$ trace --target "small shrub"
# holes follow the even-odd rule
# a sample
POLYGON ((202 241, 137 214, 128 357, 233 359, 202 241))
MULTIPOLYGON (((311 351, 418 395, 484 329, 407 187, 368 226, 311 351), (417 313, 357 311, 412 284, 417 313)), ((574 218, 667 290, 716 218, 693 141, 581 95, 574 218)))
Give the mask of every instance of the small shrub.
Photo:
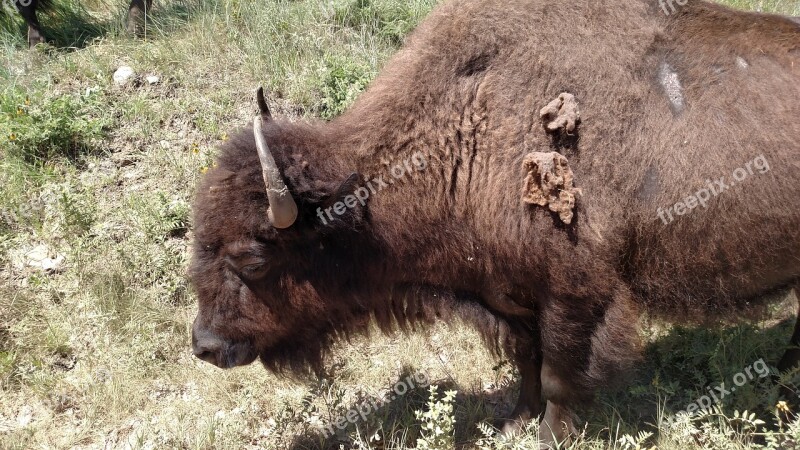
POLYGON ((182 238, 188 230, 190 211, 190 205, 180 197, 168 197, 166 193, 161 191, 154 193, 130 198, 130 207, 136 214, 133 220, 150 242, 162 242, 170 238, 182 238))
POLYGON ((325 119, 332 119, 346 110, 366 87, 374 75, 368 67, 344 60, 332 58, 326 64, 327 71, 321 89, 320 116, 325 119))
POLYGON ((9 383, 12 378, 14 369, 16 365, 16 356, 13 352, 7 351, 0 351, 0 386, 3 386, 9 383))
POLYGON ((635 436, 627 434, 618 439, 617 442, 621 447, 622 450, 646 450, 652 448, 646 443, 653 435, 653 433, 645 431, 641 431, 635 436))
POLYGON ((90 231, 91 228, 95 221, 96 211, 96 206, 87 194, 73 191, 67 188, 62 190, 59 194, 58 200, 58 204, 61 211, 63 227, 67 235, 76 236, 80 236, 90 231))
POLYGON ((441 399, 438 398, 438 387, 431 384, 427 411, 416 411, 415 414, 418 420, 422 420, 422 437, 417 440, 417 449, 430 450, 447 450, 455 448, 455 429, 454 402, 457 391, 446 391, 441 399))
POLYGON ((476 443, 477 448, 481 450, 526 450, 539 448, 539 425, 537 420, 531 420, 526 426, 524 432, 505 435, 487 423, 479 423, 477 426, 482 436, 476 443))
POLYGON ((0 98, 0 138, 8 150, 8 154, 20 158, 29 163, 39 163, 58 157, 72 159, 93 149, 95 141, 103 137, 105 130, 110 124, 110 119, 103 114, 103 93, 98 89, 89 89, 79 94, 62 94, 51 97, 44 94, 44 90, 27 92, 17 87, 8 88, 0 98))

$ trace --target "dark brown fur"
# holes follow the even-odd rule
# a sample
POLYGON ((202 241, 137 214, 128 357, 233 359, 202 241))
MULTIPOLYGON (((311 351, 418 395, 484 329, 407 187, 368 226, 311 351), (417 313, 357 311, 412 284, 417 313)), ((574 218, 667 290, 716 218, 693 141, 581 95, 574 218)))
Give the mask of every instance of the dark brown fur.
POLYGON ((434 11, 349 111, 330 123, 267 122, 263 133, 301 210, 298 222, 288 230, 275 230, 266 219, 267 202, 252 134, 247 129, 222 147, 218 166, 201 182, 195 204, 196 240, 191 275, 201 306, 195 326, 230 342, 249 342, 270 369, 317 369, 333 340, 363 331, 373 317, 386 332, 464 313, 501 349, 511 354, 523 371, 523 391, 514 416, 525 419, 541 414, 540 400, 548 399, 548 425, 565 419, 564 406, 586 398, 636 358, 639 345, 636 321, 642 309, 677 320, 734 317, 748 304, 800 278, 800 27, 785 17, 735 11, 696 0, 667 17, 654 1, 452 0, 434 11), (558 151, 568 159, 581 194, 572 224, 566 226, 550 210, 522 203, 523 160, 528 153, 558 151), (322 225, 315 212, 417 152, 424 152, 429 167, 389 187, 333 224, 322 225), (754 176, 667 226, 658 219, 655 209, 675 204, 714 178, 725 175, 763 153, 772 171, 754 176), (573 93, 580 105, 581 127, 568 139, 555 138, 542 125, 538 112, 562 92, 573 93), (657 78, 663 63, 675 69, 683 86, 684 108, 673 109, 657 78), (737 66, 737 57, 750 64, 746 69, 737 66))

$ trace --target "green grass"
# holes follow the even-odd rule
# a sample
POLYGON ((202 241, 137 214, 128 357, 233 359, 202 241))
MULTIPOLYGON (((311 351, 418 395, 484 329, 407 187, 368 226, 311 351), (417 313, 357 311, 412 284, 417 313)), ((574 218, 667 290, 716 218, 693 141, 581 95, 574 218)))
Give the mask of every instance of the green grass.
POLYGON ((800 16, 800 4, 795 0, 727 0, 720 2, 730 6, 746 10, 752 10, 761 12, 776 13, 794 16, 800 16))
MULTIPOLYGON (((474 332, 460 325, 436 327, 428 334, 360 339, 340 346, 328 367, 331 378, 302 386, 277 378, 256 366, 225 372, 193 359, 188 348, 195 306, 185 275, 191 238, 190 207, 193 186, 213 160, 215 146, 227 138, 227 132, 249 121, 254 111, 253 92, 260 84, 267 88, 277 116, 333 118, 349 106, 432 7, 435 0, 157 1, 143 39, 126 37, 122 22, 127 2, 55 0, 56 8, 42 20, 56 45, 27 50, 20 18, 0 14, 0 345, 0 448, 325 448, 449 448, 513 448, 494 435, 488 424, 513 402, 517 385, 515 371, 486 354, 474 332), (332 439, 322 440, 317 427, 367 400, 378 400, 398 381, 415 372, 425 373, 439 389, 434 399, 421 387, 384 406, 332 439), (66 257, 56 272, 43 272, 26 264, 29 251, 42 246, 51 254, 66 257), (138 75, 126 86, 115 86, 110 76, 121 65, 130 65, 138 75), (158 75, 160 82, 149 85, 147 75, 158 75), (458 391, 453 399, 441 397, 448 390, 458 391)), ((706 388, 728 380, 757 360, 776 361, 792 326, 787 320, 713 330, 675 328, 648 322, 646 359, 622 390, 603 392, 596 403, 579 411, 585 431, 573 448, 743 448, 799 435, 798 426, 775 422, 776 388, 765 379, 755 379, 724 400, 719 414, 700 417, 694 422, 666 420, 704 394, 706 388), (746 410, 753 412, 765 425, 735 415, 746 410)), ((738 7, 800 15, 800 3, 779 1, 730 1, 738 7)), ((515 445, 528 449, 537 438, 534 426, 515 445)), ((775 318, 790 318, 790 298, 775 308, 775 318)))

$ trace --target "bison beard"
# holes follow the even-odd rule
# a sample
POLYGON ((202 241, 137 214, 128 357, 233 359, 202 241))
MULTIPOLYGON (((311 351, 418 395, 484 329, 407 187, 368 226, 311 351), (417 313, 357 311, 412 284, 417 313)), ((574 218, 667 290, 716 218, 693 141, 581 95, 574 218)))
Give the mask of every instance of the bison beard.
MULTIPOLYGON (((217 166, 200 183, 194 207, 195 240, 190 274, 200 306, 194 325, 194 351, 200 358, 223 367, 249 362, 256 353, 268 368, 295 375, 322 370, 325 355, 334 341, 367 331, 372 320, 385 332, 411 331, 437 320, 463 319, 477 327, 492 350, 511 356, 523 376, 519 399, 510 419, 542 418, 544 440, 563 439, 572 429, 571 410, 631 365, 640 352, 637 323, 641 310, 676 321, 716 321, 745 314, 768 293, 787 289, 800 278, 800 189, 797 181, 800 104, 800 27, 783 17, 735 11, 701 1, 691 2, 666 18, 654 1, 452 0, 435 10, 347 113, 329 123, 274 121, 260 98, 260 157, 252 129, 244 130, 222 146, 217 166), (665 226, 654 213, 758 155, 764 155, 773 169, 712 199, 705 208, 665 226), (385 176, 389 167, 421 151, 429 164, 323 224, 316 213, 342 201, 363 182, 385 176), (273 227, 267 193, 284 192, 275 171, 283 178, 298 212, 273 227), (680 88, 681 109, 663 78, 664 67, 669 67, 669 81, 680 88)), ((794 366, 800 355, 788 352, 781 366, 794 366)))

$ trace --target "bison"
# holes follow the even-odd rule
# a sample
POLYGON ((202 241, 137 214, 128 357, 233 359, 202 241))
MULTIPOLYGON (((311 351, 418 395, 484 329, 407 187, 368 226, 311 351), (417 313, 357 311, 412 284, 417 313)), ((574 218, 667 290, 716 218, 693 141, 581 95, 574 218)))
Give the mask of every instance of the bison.
MULTIPOLYGON (((454 0, 438 5, 349 110, 329 123, 273 119, 261 94, 259 118, 221 146, 216 166, 200 182, 193 207, 195 237, 189 274, 200 304, 191 339, 195 356, 225 369, 259 360, 271 370, 289 374, 314 373, 336 339, 364 331, 373 319, 386 333, 461 316, 480 330, 493 350, 509 355, 521 372, 520 396, 505 429, 541 416, 544 441, 563 440, 573 430, 571 410, 637 360, 641 346, 636 320, 644 312, 680 323, 739 318, 770 295, 797 286, 800 273, 800 26, 787 17, 738 11, 703 1, 691 1, 666 15, 657 0, 620 0, 615 2, 536 0, 454 0)), ((792 367, 800 358, 795 348, 782 359, 780 368, 792 367)), ((800 344, 800 323, 791 344, 800 344)))
MULTIPOLYGON (((50 4, 50 0, 6 0, 14 4, 28 25, 28 42, 31 47, 47 41, 43 34, 36 14, 37 8, 41 10, 47 8, 50 4)), ((128 20, 127 25, 129 33, 135 33, 144 20, 147 12, 149 11, 152 4, 152 0, 131 0, 128 13, 128 20)))

